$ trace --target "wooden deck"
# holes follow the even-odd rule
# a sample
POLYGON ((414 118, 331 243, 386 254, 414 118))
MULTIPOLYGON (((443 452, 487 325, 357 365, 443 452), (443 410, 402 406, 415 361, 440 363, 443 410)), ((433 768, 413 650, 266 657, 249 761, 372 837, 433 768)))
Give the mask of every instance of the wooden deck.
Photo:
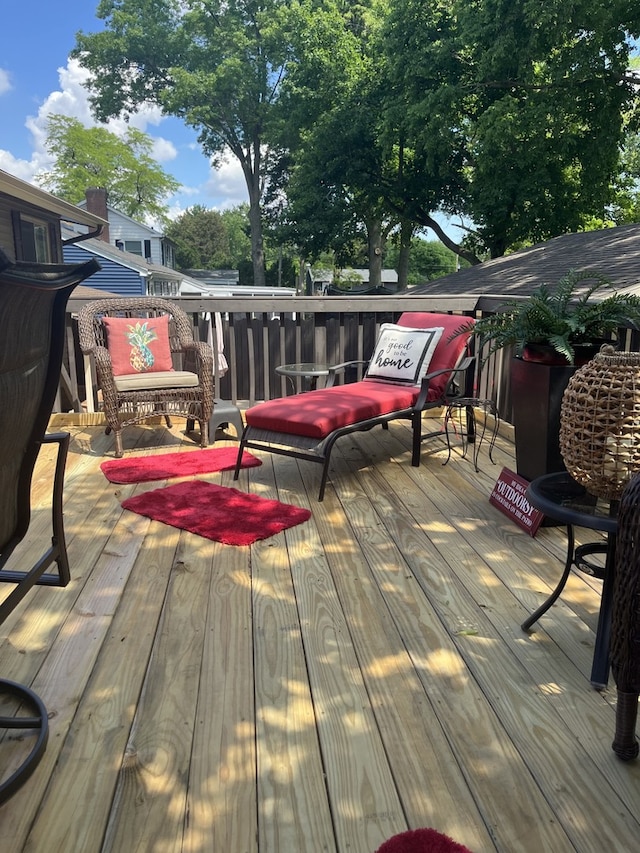
MULTIPOLYGON (((425 446, 421 469, 410 467, 410 434, 402 424, 338 441, 330 484, 323 504, 315 502, 320 466, 264 456, 262 467, 243 472, 238 487, 313 509, 311 521, 250 547, 223 546, 122 510, 120 499, 156 485, 111 486, 98 468, 113 444, 98 427, 74 427, 64 497, 72 582, 66 589, 37 588, 1 628, 0 671, 4 677, 33 685, 50 711, 51 737, 43 760, 27 784, 0 810, 0 847, 9 851, 153 853, 372 853, 388 837, 412 827, 433 826, 478 852, 636 851, 639 835, 640 763, 621 763, 611 751, 616 690, 595 692, 589 682, 600 582, 576 572, 562 597, 529 636, 518 625, 545 597, 559 576, 565 541, 562 528, 543 528, 533 540, 490 505, 487 498, 502 466, 513 467, 513 446, 502 436, 492 466, 483 450, 480 473, 456 450, 449 465, 439 441, 425 446)), ((173 429, 129 428, 124 437, 129 453, 197 450, 182 434, 180 422, 173 429)), ((49 510, 37 508, 23 554, 48 536, 49 510)), ((45 500, 49 473, 45 458, 36 469, 35 501, 45 500)), ((206 478, 233 486, 231 472, 206 478)), ((4 765, 13 746, 0 743, 4 765)))

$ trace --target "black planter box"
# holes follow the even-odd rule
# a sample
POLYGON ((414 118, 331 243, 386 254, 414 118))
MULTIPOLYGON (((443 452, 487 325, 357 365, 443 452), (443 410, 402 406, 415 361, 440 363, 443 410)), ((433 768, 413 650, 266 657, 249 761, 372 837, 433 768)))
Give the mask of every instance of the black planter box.
POLYGON ((548 473, 566 470, 559 447, 560 413, 563 394, 570 378, 576 370, 575 366, 555 366, 526 361, 517 357, 512 360, 511 382, 512 404, 515 435, 517 473, 529 481, 548 473))

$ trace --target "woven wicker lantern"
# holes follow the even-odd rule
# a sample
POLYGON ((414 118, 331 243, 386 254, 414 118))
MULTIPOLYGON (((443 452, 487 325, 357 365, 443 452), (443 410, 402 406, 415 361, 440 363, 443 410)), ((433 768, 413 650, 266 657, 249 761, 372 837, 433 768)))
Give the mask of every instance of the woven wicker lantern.
POLYGON ((604 345, 594 358, 576 371, 569 381, 562 400, 559 444, 564 463, 570 475, 593 495, 610 500, 618 499, 630 478, 640 471, 640 353, 617 352, 609 345, 604 345))

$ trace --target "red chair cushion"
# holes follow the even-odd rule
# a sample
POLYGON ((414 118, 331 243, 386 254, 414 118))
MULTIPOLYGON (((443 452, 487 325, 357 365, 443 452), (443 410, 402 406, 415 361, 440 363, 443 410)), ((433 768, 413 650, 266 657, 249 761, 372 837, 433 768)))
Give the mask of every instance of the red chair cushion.
MULTIPOLYGON (((449 341, 450 336, 465 323, 469 322, 469 318, 463 316, 423 312, 404 312, 398 320, 396 324, 416 328, 443 327, 444 331, 438 343, 428 368, 428 374, 457 364, 464 352, 469 338, 469 334, 462 334, 449 341)), ((450 377, 450 372, 433 379, 430 384, 430 390, 429 399, 435 399, 443 395, 450 377), (430 396, 433 391, 434 397, 430 396)))
POLYGON ((410 408, 417 399, 419 388, 415 386, 407 387, 368 380, 345 385, 312 391, 261 403, 247 410, 245 414, 246 423, 254 428, 321 439, 337 429, 382 415, 410 408))

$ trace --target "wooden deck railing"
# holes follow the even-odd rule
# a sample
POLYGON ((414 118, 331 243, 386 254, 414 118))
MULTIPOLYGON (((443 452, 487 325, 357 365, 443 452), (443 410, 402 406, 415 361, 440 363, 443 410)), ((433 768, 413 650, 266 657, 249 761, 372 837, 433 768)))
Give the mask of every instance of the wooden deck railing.
MULTIPOLYGON (((223 297, 183 297, 176 300, 191 317, 198 335, 204 340, 208 330, 203 319, 207 313, 219 312, 223 320, 224 354, 229 366, 227 374, 218 377, 217 396, 247 405, 262 400, 289 395, 300 389, 275 372, 277 365, 294 362, 313 362, 334 364, 350 360, 367 360, 371 355, 380 324, 395 321, 403 311, 430 311, 459 314, 463 323, 465 316, 479 316, 498 309, 505 299, 494 297, 459 296, 432 296, 346 297, 223 297)), ((79 350, 75 317, 84 300, 72 298, 68 305, 67 349, 59 399, 55 411, 97 411, 98 403, 92 366, 79 350)), ((504 351, 493 356, 478 368, 473 395, 494 401, 504 421, 511 421, 511 404, 509 388, 510 351, 504 351)), ((637 349, 637 334, 627 336, 626 348, 637 349)))

